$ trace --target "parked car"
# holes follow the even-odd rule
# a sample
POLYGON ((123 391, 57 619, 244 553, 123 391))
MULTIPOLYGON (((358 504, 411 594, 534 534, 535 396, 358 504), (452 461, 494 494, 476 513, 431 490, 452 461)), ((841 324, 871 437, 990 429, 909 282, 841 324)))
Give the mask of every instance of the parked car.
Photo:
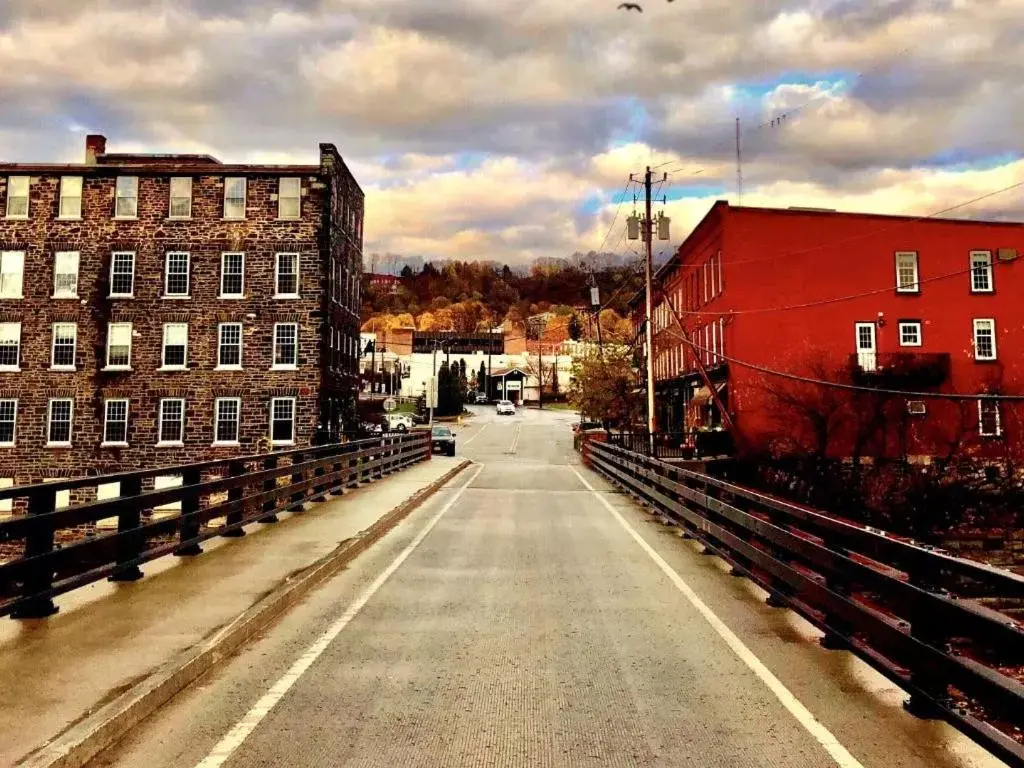
POLYGON ((475 401, 474 399, 475 404, 487 404, 488 400, 487 395, 483 392, 477 392, 475 396, 475 401))
POLYGON ((389 431, 405 432, 413 428, 414 422, 412 415, 408 413, 389 413, 384 416, 384 423, 389 431))
POLYGON ((440 451, 448 456, 456 456, 456 450, 455 433, 451 431, 449 427, 441 425, 436 425, 431 428, 432 447, 432 451, 440 451))
POLYGON ((497 415, 516 415, 516 410, 515 406, 510 400, 502 400, 497 403, 496 410, 497 415))

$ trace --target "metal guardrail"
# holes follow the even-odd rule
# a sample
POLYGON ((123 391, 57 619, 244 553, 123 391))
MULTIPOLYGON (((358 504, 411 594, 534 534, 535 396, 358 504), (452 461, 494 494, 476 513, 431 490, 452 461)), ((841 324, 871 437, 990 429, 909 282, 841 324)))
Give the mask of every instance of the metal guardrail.
POLYGON ((850 650, 911 694, 906 709, 921 716, 942 718, 1013 766, 1024 766, 1024 745, 1008 734, 1024 726, 1024 685, 1008 673, 1010 666, 1024 664, 1024 628, 1006 615, 982 606, 974 597, 1021 597, 1024 593, 1024 577, 950 555, 874 530, 598 441, 586 441, 583 448, 584 459, 618 486, 682 526, 686 535, 702 542, 707 553, 719 555, 732 566, 734 574, 748 577, 768 592, 770 604, 796 611, 825 633, 822 646, 850 650))
POLYGON ((0 499, 26 499, 28 513, 0 521, 0 543, 24 542, 23 556, 0 565, 0 616, 8 614, 15 618, 41 618, 57 612, 52 597, 107 577, 113 581, 133 581, 142 577, 141 564, 166 555, 190 556, 202 553, 201 542, 217 536, 236 537, 244 535, 243 525, 255 522, 274 523, 279 510, 299 511, 306 500, 321 501, 328 495, 379 478, 431 456, 430 432, 417 430, 404 435, 390 434, 366 440, 247 456, 1 489, 0 499), (56 509, 57 493, 102 486, 119 483, 119 496, 56 509), (182 478, 180 486, 143 491, 143 480, 166 476, 182 478), (178 503, 178 513, 152 520, 153 508, 178 503), (76 539, 63 545, 56 540, 58 531, 82 532, 76 539), (95 524, 116 518, 116 531, 98 532, 95 524), (223 517, 223 524, 216 527, 203 525, 223 517))

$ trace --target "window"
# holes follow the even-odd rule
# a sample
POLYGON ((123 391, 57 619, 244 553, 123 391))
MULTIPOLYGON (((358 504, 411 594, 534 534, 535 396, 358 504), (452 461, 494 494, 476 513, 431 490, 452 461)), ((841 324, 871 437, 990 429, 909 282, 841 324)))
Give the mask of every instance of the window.
POLYGON ((162 364, 162 369, 185 369, 187 360, 188 323, 165 323, 163 327, 162 364))
POLYGON ((113 252, 111 263, 110 297, 133 297, 135 256, 135 252, 113 252))
POLYGON ((17 411, 17 399, 0 399, 0 446, 13 446, 15 442, 17 411))
POLYGON ((185 400, 176 398, 166 398, 159 401, 158 445, 181 445, 183 441, 184 418, 185 400))
POLYGON ((279 180, 279 219, 299 219, 301 215, 301 179, 296 177, 284 177, 279 180))
POLYGON ((116 178, 115 207, 115 218, 137 218, 138 208, 138 177, 132 176, 120 176, 116 178))
POLYGON ((57 251, 54 257, 54 279, 53 298, 77 298, 78 273, 79 269, 79 251, 57 251))
POLYGON ((0 326, 0 371, 19 371, 21 322, 2 322, 0 326))
POLYGON ((107 359, 106 368, 111 369, 129 369, 131 362, 132 330, 132 323, 108 323, 107 346, 107 359))
POLYGON ((992 260, 991 252, 987 251, 974 251, 970 253, 971 276, 971 291, 975 293, 989 293, 993 292, 993 283, 992 260))
POLYGON ((998 399, 990 398, 980 398, 978 402, 979 422, 979 433, 981 436, 996 437, 1001 435, 1001 417, 998 399))
POLYGON ((918 270, 918 254, 914 252, 897 252, 895 256, 896 274, 896 290, 900 293, 916 293, 920 290, 918 270))
POLYGON ((995 329, 995 323, 994 319, 977 319, 973 320, 974 334, 975 360, 995 360, 997 356, 996 350, 995 329))
POLYGON ((165 297, 189 297, 189 289, 190 255, 185 252, 168 252, 166 256, 165 269, 165 297))
POLYGON ((299 285, 299 253, 277 253, 276 257, 275 274, 275 297, 298 297, 299 285))
POLYGON ((215 428, 214 443, 219 444, 237 444, 239 439, 239 431, 241 400, 237 398, 216 398, 215 403, 215 428))
POLYGON ((6 217, 14 219, 27 219, 29 215, 29 176, 9 176, 7 187, 7 202, 6 217))
POLYGON ((246 179, 243 177, 226 177, 225 182, 224 213, 223 215, 225 219, 245 219, 246 192, 246 179))
POLYGON ((103 445, 127 445, 127 432, 129 401, 125 399, 107 399, 105 403, 103 445))
POLYGON ((73 399, 52 399, 49 401, 48 414, 47 437, 48 445, 70 445, 72 433, 73 399))
POLYGON ((271 441, 273 445, 290 445, 294 443, 295 398, 272 398, 271 403, 271 441))
POLYGON ((223 369, 240 369, 242 365, 242 323, 220 323, 218 333, 218 360, 217 367, 223 369))
POLYGON ((898 326, 900 343, 901 346, 912 346, 917 347, 922 345, 922 325, 920 321, 900 321, 898 326))
POLYGON ((23 278, 25 253, 21 251, 5 251, 0 253, 0 299, 23 299, 23 278))
POLYGON ((223 253, 221 267, 221 287, 220 298, 244 298, 244 253, 223 253))
POLYGON ((77 334, 77 324, 72 322, 53 323, 52 332, 52 345, 51 368, 59 370, 75 370, 75 365, 77 334))
POLYGON ((169 217, 173 219, 188 219, 191 215, 192 189, 192 177, 171 177, 170 182, 170 198, 169 217))
POLYGON ((298 367, 298 323, 277 323, 274 327, 273 368, 282 368, 286 369, 298 367))
POLYGON ((58 218, 65 219, 81 219, 83 180, 81 176, 61 176, 58 218))

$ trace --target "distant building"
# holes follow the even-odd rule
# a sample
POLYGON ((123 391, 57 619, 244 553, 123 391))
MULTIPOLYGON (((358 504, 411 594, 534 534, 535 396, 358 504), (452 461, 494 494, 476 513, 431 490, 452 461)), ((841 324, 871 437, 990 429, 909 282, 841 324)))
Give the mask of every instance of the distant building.
POLYGON ((385 292, 391 294, 397 294, 401 284, 401 277, 394 275, 372 273, 368 275, 368 280, 371 287, 380 292, 385 292))

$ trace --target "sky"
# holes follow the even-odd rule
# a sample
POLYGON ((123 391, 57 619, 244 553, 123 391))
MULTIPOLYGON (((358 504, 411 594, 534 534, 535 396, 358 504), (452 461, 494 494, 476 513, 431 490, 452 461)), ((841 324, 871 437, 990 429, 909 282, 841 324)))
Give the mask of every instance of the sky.
POLYGON ((954 207, 948 215, 1024 220, 1024 188, 965 203, 1024 179, 1024 0, 641 0, 644 12, 618 10, 618 0, 352 0, 0 0, 0 161, 81 161, 85 133, 104 133, 111 152, 207 152, 226 162, 316 163, 318 142, 336 143, 367 195, 364 254, 407 258, 492 260, 517 265, 594 249, 629 253, 623 222, 639 189, 626 180, 650 165, 670 175, 656 189, 672 222, 671 247, 679 243, 717 198, 737 202, 735 119, 740 117, 745 205, 804 206, 923 215, 954 207))

